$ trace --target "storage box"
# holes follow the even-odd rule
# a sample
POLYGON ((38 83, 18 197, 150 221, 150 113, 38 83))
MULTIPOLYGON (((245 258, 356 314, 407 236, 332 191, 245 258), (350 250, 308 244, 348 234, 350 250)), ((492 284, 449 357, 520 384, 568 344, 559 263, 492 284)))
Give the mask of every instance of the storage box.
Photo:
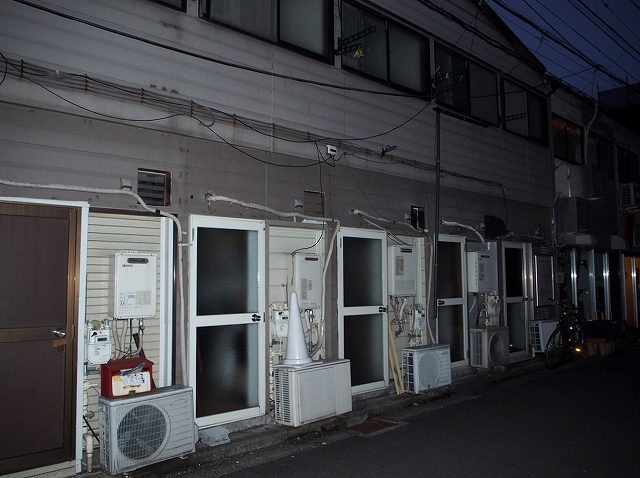
POLYGON ((153 362, 143 357, 134 357, 125 359, 111 360, 105 364, 101 365, 101 396, 108 398, 112 398, 149 392, 155 388, 153 381, 152 372, 153 362), (125 373, 137 368, 135 367, 141 367, 133 373, 125 373))

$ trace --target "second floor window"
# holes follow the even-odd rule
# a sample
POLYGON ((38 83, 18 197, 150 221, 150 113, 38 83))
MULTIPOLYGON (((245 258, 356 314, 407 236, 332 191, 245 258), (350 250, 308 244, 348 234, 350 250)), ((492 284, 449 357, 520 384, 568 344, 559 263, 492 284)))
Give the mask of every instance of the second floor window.
POLYGON ((429 40, 415 31, 386 19, 382 16, 348 3, 342 3, 342 37, 343 43, 340 49, 343 67, 353 70, 395 86, 427 95, 429 87, 428 77, 429 67, 429 40))
POLYGON ((332 56, 331 50, 333 41, 332 12, 333 1, 329 0, 202 0, 200 4, 200 15, 205 18, 228 25, 261 38, 277 43, 281 43, 314 55, 329 61, 332 56))
POLYGON ((555 158, 575 164, 583 164, 583 150, 582 129, 577 125, 554 115, 552 122, 553 128, 553 152, 555 158))
POLYGON ((618 179, 621 184, 629 183, 640 184, 640 163, 637 154, 620 147, 618 147, 618 179))
POLYGON ((505 129, 543 144, 549 145, 548 116, 547 98, 525 89, 507 80, 503 80, 503 121, 505 129))
POLYGON ((439 45, 435 46, 435 73, 436 97, 439 104, 446 105, 464 114, 492 125, 498 125, 498 97, 497 78, 494 73, 439 45))

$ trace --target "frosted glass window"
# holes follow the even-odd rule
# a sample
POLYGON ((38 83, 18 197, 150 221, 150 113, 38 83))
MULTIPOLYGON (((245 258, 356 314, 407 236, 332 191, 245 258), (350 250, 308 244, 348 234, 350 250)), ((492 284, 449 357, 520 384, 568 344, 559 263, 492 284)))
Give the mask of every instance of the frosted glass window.
POLYGON ((197 297, 196 312, 198 316, 209 315, 234 314, 258 311, 258 232, 254 231, 208 228, 199 227, 197 237, 197 297))
POLYGON ((506 305, 507 311, 510 341, 510 352, 526 351, 527 349, 526 337, 528 332, 525 328, 527 324, 525 320, 525 303, 521 302, 516 303, 510 303, 506 305))
POLYGON ((258 324, 241 324, 239 325, 229 325, 202 327, 197 327, 196 380, 196 417, 202 417, 259 406, 258 362, 258 324))
POLYGON ((437 339, 439 344, 449 344, 451 352, 451 361, 454 362, 465 360, 464 341, 464 312, 461 305, 453 305, 451 306, 442 306, 438 307, 438 335, 437 339))
POLYGON ((328 0, 280 0, 280 29, 279 36, 281 41, 288 43, 325 57, 330 57, 332 42, 332 3, 328 0))
POLYGON ((343 357, 350 360, 352 387, 384 380, 384 349, 383 334, 384 326, 382 314, 372 314, 368 315, 344 316, 344 334, 345 340, 343 357))
POLYGON ((463 297, 461 249, 461 244, 456 242, 438 242, 438 269, 437 292, 437 298, 442 299, 463 297))
POLYGON ((343 237, 343 253, 344 307, 350 307, 380 305, 383 290, 382 277, 382 242, 378 239, 373 239, 349 237, 343 237))
POLYGON ((200 3, 200 13, 203 17, 223 23, 269 40, 277 41, 277 0, 207 0, 200 3))

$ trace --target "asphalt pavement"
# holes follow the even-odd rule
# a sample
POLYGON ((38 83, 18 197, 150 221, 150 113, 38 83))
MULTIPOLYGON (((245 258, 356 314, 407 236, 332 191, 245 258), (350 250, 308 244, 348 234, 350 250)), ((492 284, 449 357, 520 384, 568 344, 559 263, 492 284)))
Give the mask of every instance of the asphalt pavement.
MULTIPOLYGON (((545 477, 640 477, 640 345, 635 341, 612 356, 584 358, 551 371, 539 367, 527 373, 492 381, 490 386, 465 392, 460 386, 455 394, 414 406, 404 406, 367 419, 369 427, 316 430, 255 451, 250 451, 205 463, 189 465, 162 475, 168 478, 187 477, 278 478, 429 476, 434 477, 545 477)), ((158 476, 150 470, 141 472, 135 477, 158 476)))

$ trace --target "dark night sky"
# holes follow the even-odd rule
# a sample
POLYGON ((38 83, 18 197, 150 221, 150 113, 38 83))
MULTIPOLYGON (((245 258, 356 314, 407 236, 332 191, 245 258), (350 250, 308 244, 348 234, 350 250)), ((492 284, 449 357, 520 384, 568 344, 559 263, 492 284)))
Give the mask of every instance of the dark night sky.
POLYGON ((631 85, 640 83, 640 0, 486 0, 487 4, 503 19, 508 26, 540 60, 551 74, 562 79, 588 96, 597 98, 598 92, 623 86, 625 81, 631 85), (536 25, 532 27, 505 9, 501 5, 508 6, 536 25))

